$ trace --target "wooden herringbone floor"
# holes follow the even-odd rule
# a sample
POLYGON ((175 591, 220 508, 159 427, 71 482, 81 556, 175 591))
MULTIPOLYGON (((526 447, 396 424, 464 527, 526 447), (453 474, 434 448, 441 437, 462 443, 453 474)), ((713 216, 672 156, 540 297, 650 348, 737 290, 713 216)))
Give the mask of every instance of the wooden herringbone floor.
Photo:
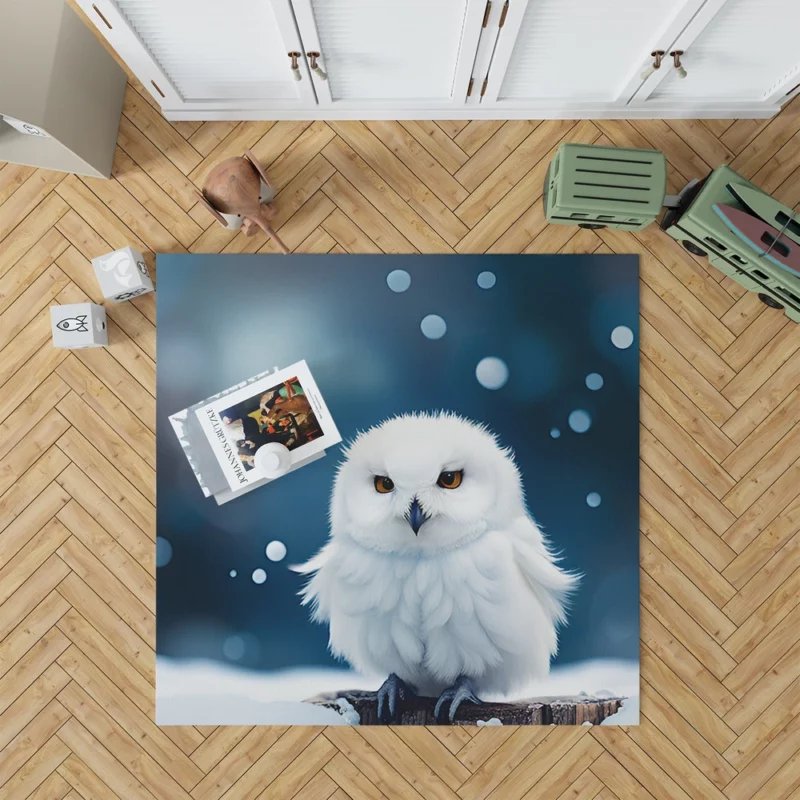
POLYGON ((166 123, 135 80, 127 91, 112 181, 99 181, 7 164, 0 169, 0 793, 5 798, 242 800, 248 798, 465 800, 685 798, 800 799, 800 329, 652 227, 638 234, 545 226, 540 195, 545 168, 559 141, 575 141, 661 148, 669 158, 671 191, 724 161, 793 207, 800 201, 800 101, 771 121, 619 121, 166 123), (272 251, 262 234, 250 239, 224 232, 198 204, 193 191, 214 163, 249 146, 267 166, 278 187, 276 229, 297 252, 621 252, 641 255, 641 406, 642 726, 635 728, 448 729, 158 728, 154 725, 154 295, 108 307, 110 346, 71 353, 51 348, 48 305, 100 298, 88 258, 128 244, 152 252, 272 251))

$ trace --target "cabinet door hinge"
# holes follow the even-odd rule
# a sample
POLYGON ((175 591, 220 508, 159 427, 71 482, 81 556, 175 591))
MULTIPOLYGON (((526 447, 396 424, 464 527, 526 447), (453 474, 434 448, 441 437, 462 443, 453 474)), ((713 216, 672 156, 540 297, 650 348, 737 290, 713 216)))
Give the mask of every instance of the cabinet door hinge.
POLYGON ((502 28, 504 25, 508 11, 509 5, 509 0, 506 1, 502 9, 501 15, 498 27, 502 28))
POLYGON ((487 0, 485 11, 482 23, 482 27, 485 28, 487 27, 488 20, 490 13, 492 4, 491 0, 487 0))

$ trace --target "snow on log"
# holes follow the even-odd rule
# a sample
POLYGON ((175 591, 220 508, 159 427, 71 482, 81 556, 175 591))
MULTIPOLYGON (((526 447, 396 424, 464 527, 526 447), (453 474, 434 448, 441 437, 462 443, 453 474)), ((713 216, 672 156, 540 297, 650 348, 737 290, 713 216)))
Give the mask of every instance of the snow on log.
MULTIPOLYGON (((624 698, 599 698, 583 695, 575 696, 534 698, 507 703, 486 702, 480 705, 464 702, 459 706, 453 725, 473 725, 496 718, 504 725, 581 725, 585 723, 598 724, 618 711, 624 698)), ((377 718, 377 700, 374 692, 354 690, 320 695, 303 701, 337 710, 341 707, 336 703, 339 698, 345 698, 360 716, 360 725, 380 724, 377 718)), ((436 698, 418 696, 404 702, 398 725, 425 725, 450 724, 443 710, 443 719, 437 722, 434 717, 436 698)))

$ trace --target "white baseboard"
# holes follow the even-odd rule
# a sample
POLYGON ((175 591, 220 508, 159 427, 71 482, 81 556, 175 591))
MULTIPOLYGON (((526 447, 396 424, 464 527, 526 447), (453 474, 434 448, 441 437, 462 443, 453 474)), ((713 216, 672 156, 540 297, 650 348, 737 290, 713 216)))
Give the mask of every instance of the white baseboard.
POLYGON ((781 106, 753 103, 737 105, 716 105, 712 104, 624 106, 565 106, 483 109, 479 106, 430 108, 384 108, 373 106, 357 108, 318 107, 313 109, 291 108, 286 109, 220 108, 197 107, 163 108, 163 114, 169 121, 244 120, 422 120, 453 119, 738 119, 767 119, 780 112, 781 106))

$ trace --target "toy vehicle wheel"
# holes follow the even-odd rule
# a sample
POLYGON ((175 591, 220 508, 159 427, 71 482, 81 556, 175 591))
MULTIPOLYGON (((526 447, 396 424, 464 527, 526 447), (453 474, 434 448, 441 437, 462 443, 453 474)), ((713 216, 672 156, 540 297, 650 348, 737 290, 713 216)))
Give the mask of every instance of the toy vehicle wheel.
POLYGON ((707 252, 703 250, 696 245, 692 242, 688 240, 683 240, 682 243, 683 247, 689 252, 699 257, 703 257, 707 256, 707 252))
POLYGON ((593 223, 578 223, 578 227, 592 230, 599 229, 603 229, 607 227, 606 225, 593 223))
POLYGON ((759 293, 758 297, 761 301, 763 303, 769 307, 780 310, 784 309, 784 306, 779 302, 770 296, 763 293, 759 293))

